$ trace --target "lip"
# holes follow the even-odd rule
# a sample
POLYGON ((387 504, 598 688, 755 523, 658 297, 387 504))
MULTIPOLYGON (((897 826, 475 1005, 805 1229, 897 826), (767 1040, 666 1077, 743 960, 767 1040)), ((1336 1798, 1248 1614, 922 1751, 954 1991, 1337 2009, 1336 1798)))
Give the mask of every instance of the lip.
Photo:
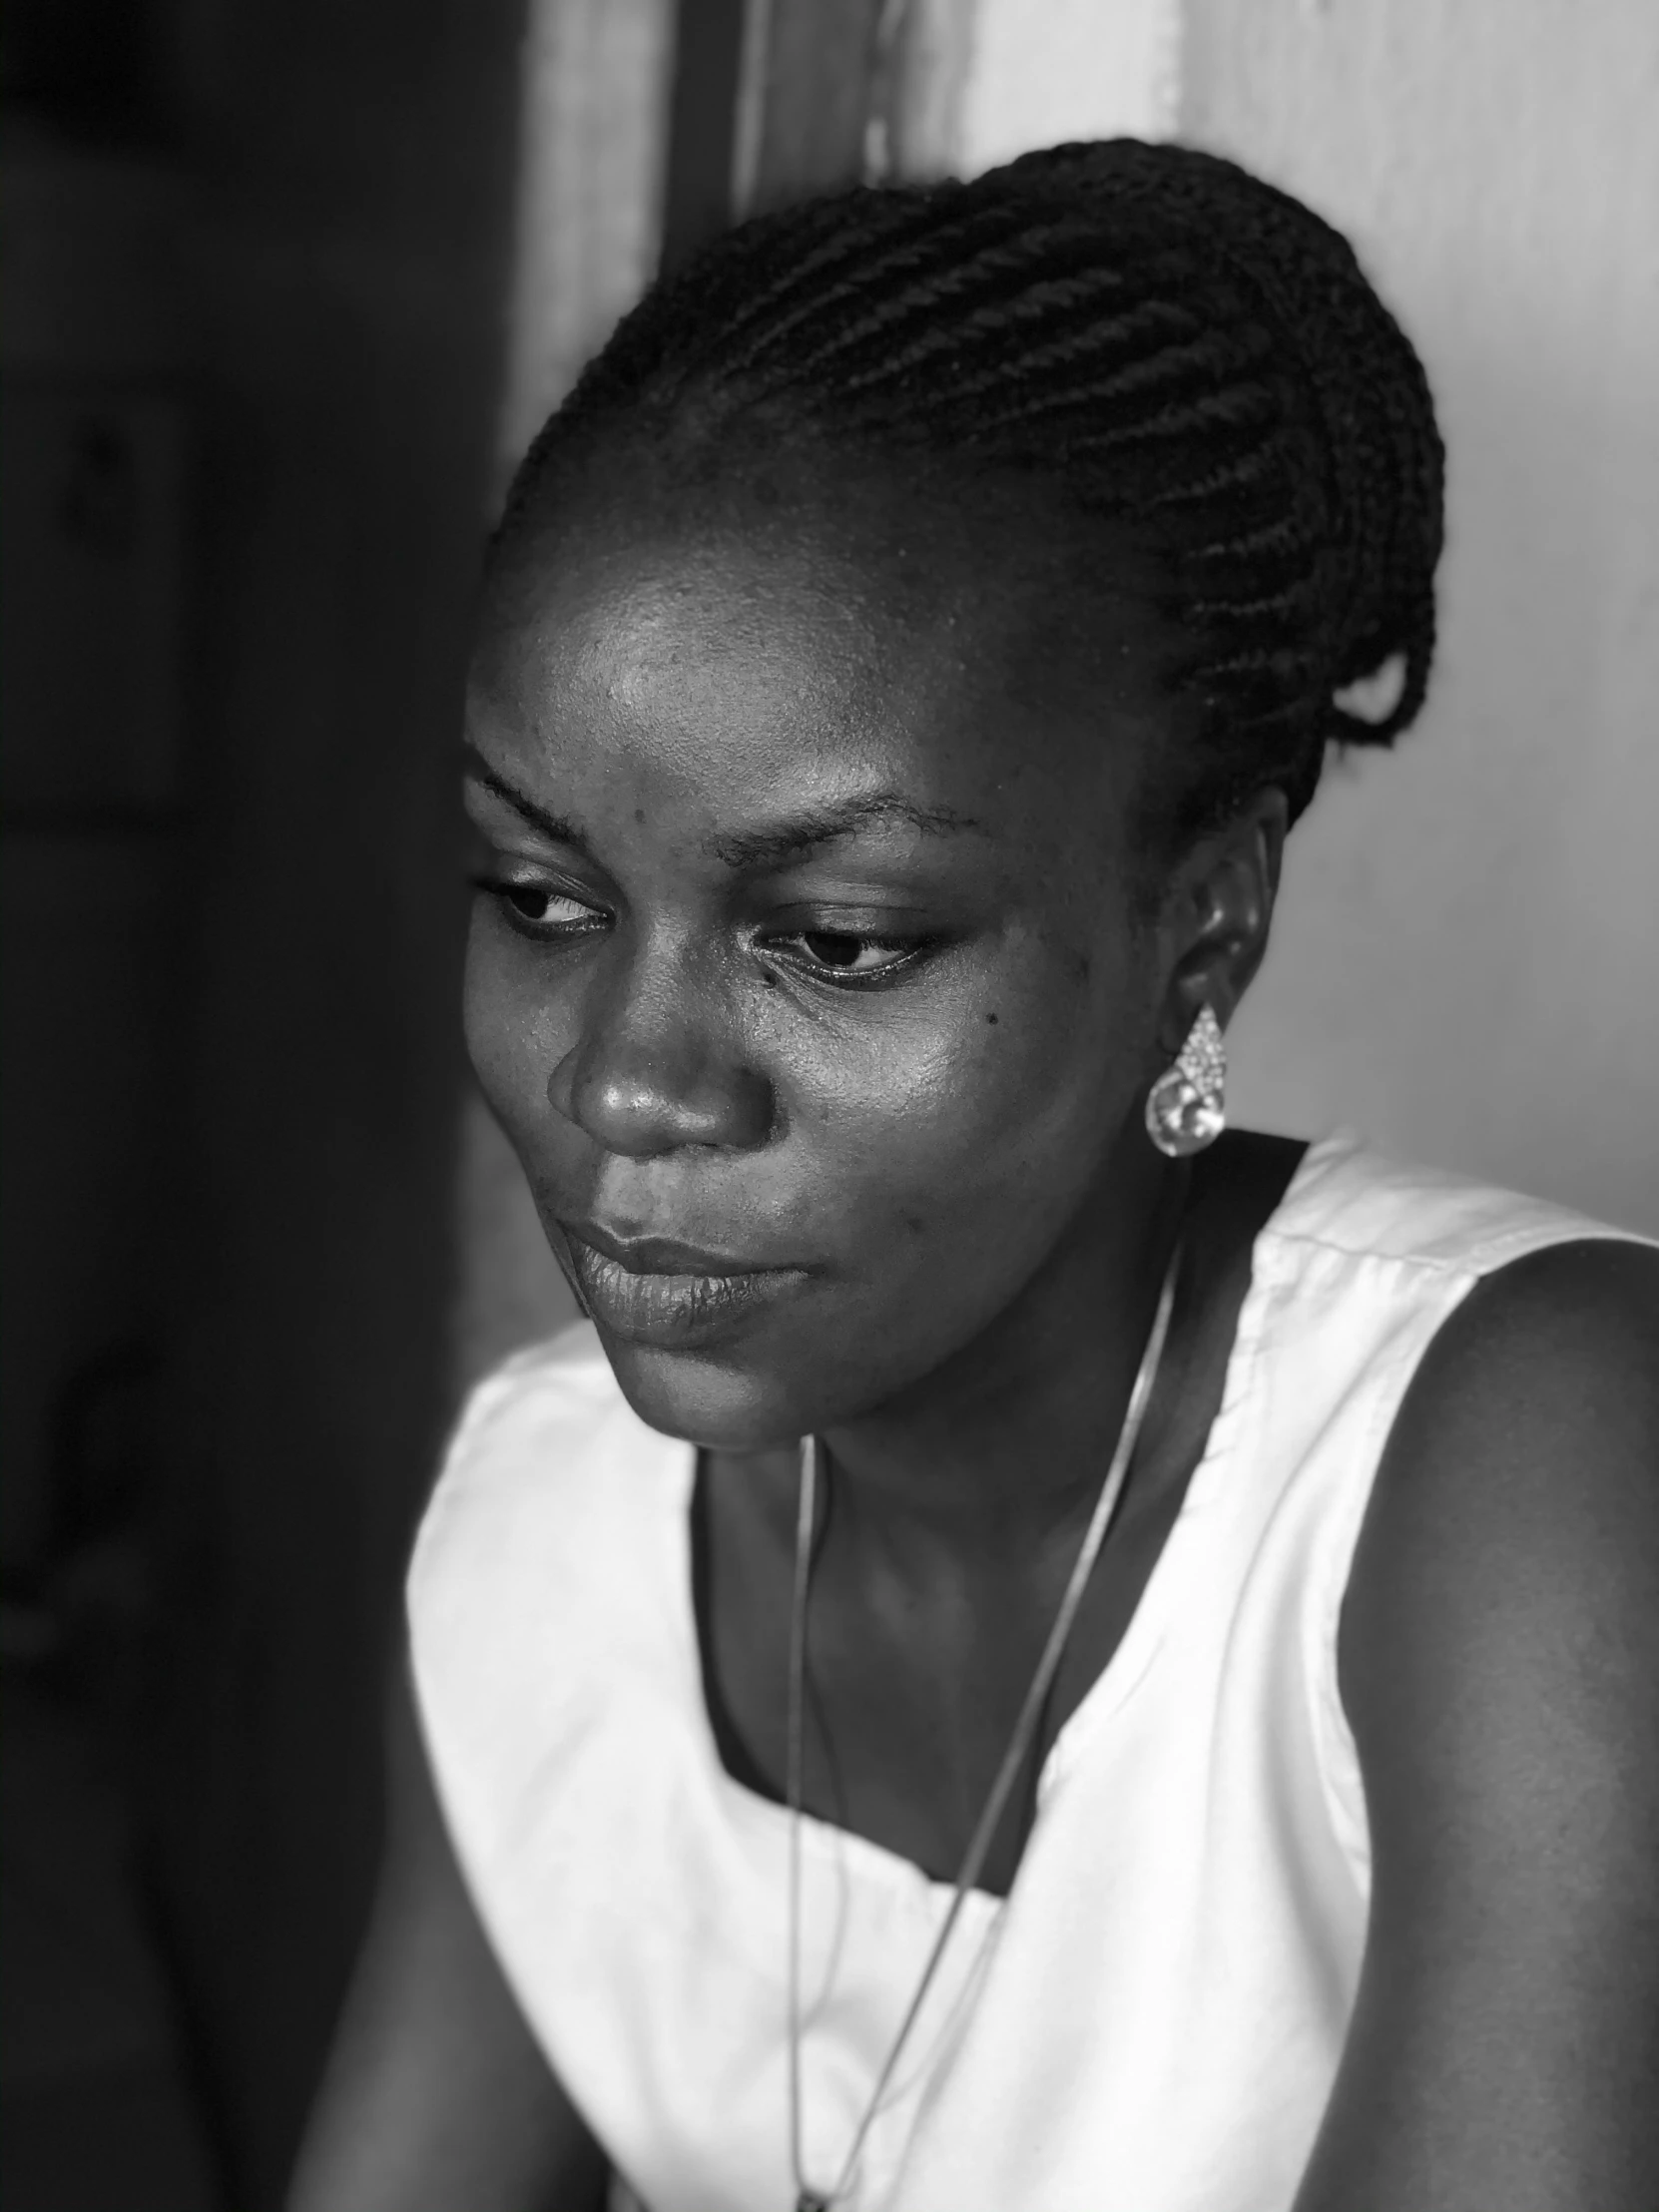
POLYGON ((609 1335, 629 1344, 685 1347, 725 1335, 760 1311, 791 1295, 806 1279, 805 1270, 742 1265, 668 1241, 642 1240, 609 1252, 589 1241, 590 1230, 565 1226, 565 1242, 583 1302, 592 1318, 609 1335), (662 1263, 654 1268, 642 1264, 648 1259, 662 1263))
POLYGON ((583 1220, 563 1224, 568 1237, 578 1239, 625 1271, 638 1275, 722 1278, 781 1271, 672 1240, 655 1238, 623 1239, 603 1230, 599 1225, 583 1220))

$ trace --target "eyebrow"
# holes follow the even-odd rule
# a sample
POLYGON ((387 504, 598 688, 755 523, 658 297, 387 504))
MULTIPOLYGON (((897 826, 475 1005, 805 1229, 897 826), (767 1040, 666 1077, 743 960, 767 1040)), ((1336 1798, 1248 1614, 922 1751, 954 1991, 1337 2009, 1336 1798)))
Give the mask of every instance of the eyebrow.
POLYGON ((855 835, 863 829, 897 821, 928 836, 982 831, 979 823, 952 810, 922 807, 895 791, 877 791, 807 811, 773 825, 763 825, 749 830, 717 833, 709 842, 714 853, 733 869, 756 869, 776 865, 807 852, 855 835))
MULTIPOLYGON (((746 830, 717 833, 708 840, 708 848, 732 870, 760 870, 848 838, 868 828, 897 821, 929 837, 986 832, 979 821, 949 809, 923 807, 898 792, 882 790, 859 795, 746 830)), ((462 743, 467 774, 553 841, 564 842, 594 859, 590 838, 575 821, 544 808, 497 774, 469 742, 462 743)))
POLYGON ((461 749, 466 777, 484 788, 549 839, 570 845, 591 859, 596 858, 586 832, 575 820, 544 808, 493 770, 470 741, 463 740, 461 749))

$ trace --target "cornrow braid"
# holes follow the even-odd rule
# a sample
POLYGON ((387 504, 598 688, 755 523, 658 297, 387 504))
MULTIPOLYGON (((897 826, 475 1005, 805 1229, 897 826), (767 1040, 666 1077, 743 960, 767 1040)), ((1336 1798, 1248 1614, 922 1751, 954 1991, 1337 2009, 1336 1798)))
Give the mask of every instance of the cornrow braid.
POLYGON ((1170 766, 1167 820, 1181 832, 1211 824, 1269 784, 1284 789, 1294 819, 1314 795, 1328 743, 1387 744, 1416 717, 1435 645, 1433 578, 1442 540, 1442 450, 1422 366, 1340 234, 1299 203, 1226 160, 1190 149, 1119 140, 1063 146, 1022 157, 971 182, 842 191, 742 225, 653 289, 621 323, 531 448, 515 480, 495 542, 513 539, 565 453, 624 419, 704 444, 793 428, 877 453, 922 452, 949 476, 1011 470, 1041 480, 1071 513, 1131 529, 1156 561, 1159 608, 1180 645, 1168 677, 1201 707, 1193 757, 1170 766), (1339 703, 1341 691, 1388 665, 1399 670, 1394 702, 1372 722, 1339 703))

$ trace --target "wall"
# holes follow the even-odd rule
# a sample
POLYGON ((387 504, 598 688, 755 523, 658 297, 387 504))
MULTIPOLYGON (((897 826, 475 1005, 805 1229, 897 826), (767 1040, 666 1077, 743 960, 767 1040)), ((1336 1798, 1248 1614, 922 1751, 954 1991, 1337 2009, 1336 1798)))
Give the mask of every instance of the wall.
POLYGON ((1659 1230, 1659 1031, 1651 980, 1659 938, 1659 15, 1646 0, 1187 0, 1182 132, 1259 169, 1343 226, 1426 358, 1450 454, 1440 661, 1428 711, 1394 758, 1360 757, 1338 769, 1292 842, 1274 952, 1236 1028, 1240 1115, 1291 1130, 1350 1120, 1395 1148, 1659 1230))
MULTIPOLYGON (((978 0, 977 7, 953 10, 965 49, 949 167, 955 175, 971 176, 1044 144, 1120 135, 1159 138, 1170 135, 1179 93, 1182 22, 1177 0, 1042 0, 1036 8, 1013 0, 978 0)), ((949 10, 951 0, 933 0, 949 10)))

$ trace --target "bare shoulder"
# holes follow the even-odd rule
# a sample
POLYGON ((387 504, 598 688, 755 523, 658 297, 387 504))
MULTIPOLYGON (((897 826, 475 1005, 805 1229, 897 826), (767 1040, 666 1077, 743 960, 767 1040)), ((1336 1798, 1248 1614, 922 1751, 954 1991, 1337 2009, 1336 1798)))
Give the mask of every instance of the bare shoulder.
POLYGON ((1613 1239, 1587 1239, 1546 1248, 1482 1280, 1441 1329, 1411 1382, 1387 1443, 1355 1566, 1344 1624, 1344 1686, 1364 1708, 1379 1634, 1393 1642, 1403 1609, 1426 1632, 1444 1607, 1456 1646, 1465 1647, 1482 1619, 1494 1635, 1524 1633, 1534 1647, 1549 1629, 1566 1634, 1574 1617, 1609 1630, 1625 1597, 1638 1605, 1630 1631, 1659 1628, 1659 1250, 1613 1239))
POLYGON ((1606 1239, 1547 1248, 1482 1281, 1438 1333, 1406 1394, 1384 1452, 1354 1565, 1341 1633, 1341 1683, 1377 1811, 1386 1817, 1396 1786, 1417 1802, 1427 1790, 1471 1816, 1481 1777, 1492 1809, 1511 1805, 1524 1775, 1541 1802, 1558 1791, 1579 1803, 1605 1748, 1620 1745, 1622 1766, 1659 1765, 1659 1250, 1606 1239))
POLYGON ((1372 1915, 1359 1995, 1339 2079, 1297 2212, 1326 2212, 1360 2201, 1387 2212, 1501 2202, 1513 2212, 1636 2212, 1659 2199, 1659 1252, 1627 1243, 1584 1240, 1536 1253, 1483 1281, 1441 1329, 1412 1382, 1383 1454, 1351 1577, 1340 1637, 1340 1680, 1363 1771, 1373 1851, 1372 1915))

